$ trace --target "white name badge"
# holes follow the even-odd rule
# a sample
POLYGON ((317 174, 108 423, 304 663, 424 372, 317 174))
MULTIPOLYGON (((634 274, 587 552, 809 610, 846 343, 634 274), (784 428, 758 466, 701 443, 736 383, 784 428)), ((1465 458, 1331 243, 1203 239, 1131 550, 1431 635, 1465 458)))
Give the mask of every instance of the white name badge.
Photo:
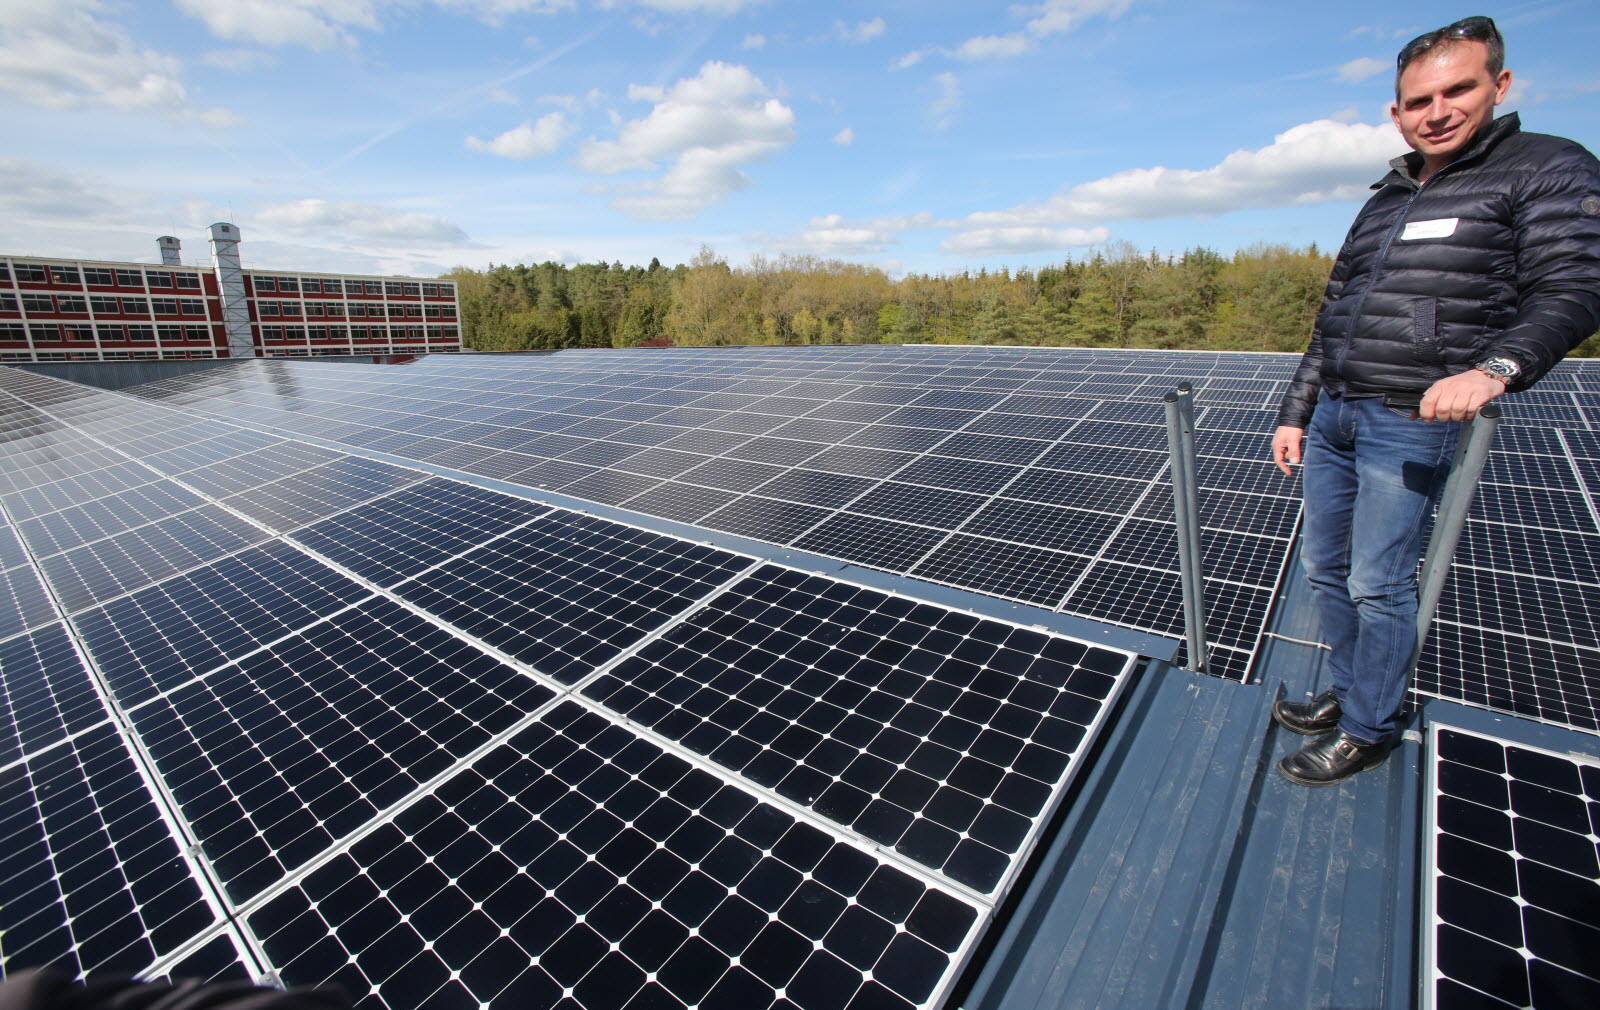
POLYGON ((1433 220, 1408 222, 1401 237, 1403 241, 1444 238, 1454 234, 1460 218, 1446 218, 1433 220))

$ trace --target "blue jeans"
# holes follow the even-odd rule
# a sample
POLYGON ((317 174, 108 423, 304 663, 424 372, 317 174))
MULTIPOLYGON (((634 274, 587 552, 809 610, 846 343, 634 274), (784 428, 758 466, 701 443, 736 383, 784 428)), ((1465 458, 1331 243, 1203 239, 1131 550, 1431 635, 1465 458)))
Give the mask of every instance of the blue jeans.
POLYGON ((1454 456, 1460 423, 1426 423, 1384 406, 1381 398, 1336 398, 1322 393, 1306 433, 1303 470, 1304 520, 1303 564, 1313 590, 1323 635, 1331 650, 1332 687, 1342 703, 1340 730, 1361 744, 1389 742, 1397 730, 1397 715, 1410 673, 1409 660, 1416 642, 1417 570, 1423 544, 1423 529, 1442 489, 1454 456))

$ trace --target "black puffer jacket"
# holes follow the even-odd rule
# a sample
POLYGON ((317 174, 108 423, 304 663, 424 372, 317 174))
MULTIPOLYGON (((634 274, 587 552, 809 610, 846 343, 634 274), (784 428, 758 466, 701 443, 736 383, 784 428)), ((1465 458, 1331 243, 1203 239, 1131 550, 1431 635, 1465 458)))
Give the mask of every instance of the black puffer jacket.
POLYGON ((1496 355, 1514 359, 1523 369, 1513 389, 1530 386, 1600 326, 1600 162, 1579 144, 1557 137, 1521 132, 1515 113, 1493 120, 1459 157, 1419 187, 1414 177, 1422 159, 1415 153, 1397 159, 1353 224, 1336 261, 1308 349, 1283 400, 1278 423, 1303 428, 1310 417, 1320 388, 1353 394, 1423 392, 1434 382, 1496 355))

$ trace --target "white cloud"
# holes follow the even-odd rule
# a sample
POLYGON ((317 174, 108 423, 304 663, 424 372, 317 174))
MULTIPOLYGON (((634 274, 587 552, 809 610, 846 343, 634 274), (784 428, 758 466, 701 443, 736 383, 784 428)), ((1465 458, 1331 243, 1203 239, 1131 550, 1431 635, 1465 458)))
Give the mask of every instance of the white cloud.
POLYGON ((1343 82, 1360 82, 1389 70, 1392 65, 1389 61, 1368 57, 1362 57, 1350 61, 1340 66, 1337 71, 1336 80, 1343 82))
POLYGON ((1054 251, 1075 247, 1102 244, 1110 239, 1110 231, 1103 226, 1088 229, 1015 226, 1011 227, 982 228, 961 232, 942 242, 939 247, 947 252, 968 256, 1015 255, 1054 251))
POLYGON ((598 106, 606 100, 606 94, 596 87, 583 95, 541 95, 536 99, 537 103, 552 105, 575 114, 579 113, 583 108, 598 106))
POLYGON ((969 39, 950 54, 967 62, 1013 57, 1030 50, 1041 40, 1070 31, 1089 18, 1101 16, 1111 19, 1119 17, 1130 8, 1134 0, 1047 0, 1040 4, 1011 7, 1011 13, 1029 18, 1021 31, 997 35, 979 36, 969 39))
POLYGON ((969 39, 956 49, 953 54, 958 59, 970 62, 975 62, 1019 55, 1030 50, 1036 45, 1036 41, 1029 36, 1019 33, 997 36, 980 36, 969 39))
POLYGON ((504 87, 492 87, 484 96, 489 100, 501 104, 513 105, 520 104, 520 98, 504 87))
POLYGON ((491 26, 500 26, 508 16, 524 14, 550 14, 575 9, 577 0, 434 0, 435 4, 443 9, 471 16, 491 26))
POLYGON ((929 105, 928 116, 936 129, 947 129, 953 124, 955 111, 962 105, 962 92, 959 81, 953 73, 943 72, 934 77, 934 81, 939 87, 939 96, 929 105))
POLYGON ((544 156, 554 151, 574 130, 561 112, 551 112, 532 122, 527 121, 489 141, 484 141, 474 136, 467 137, 465 143, 469 149, 514 159, 530 159, 544 156))
POLYGON ((125 219, 128 207, 148 205, 148 194, 138 194, 134 203, 127 200, 132 194, 111 190, 100 182, 82 177, 62 168, 18 158, 0 156, 0 211, 29 218, 119 222, 125 219))
POLYGON ((837 214, 813 218, 801 233, 781 236, 758 233, 751 237, 763 247, 773 251, 824 256, 856 256, 879 251, 897 242, 899 233, 907 230, 933 227, 936 223, 931 214, 924 212, 917 215, 861 221, 849 221, 837 214))
POLYGON ((869 20, 863 21, 852 27, 841 20, 836 22, 834 28, 834 36, 850 44, 864 44, 883 35, 886 29, 886 23, 882 17, 875 17, 869 20))
MULTIPOLYGON (((760 5, 766 0, 635 0, 639 5, 670 13, 682 14, 691 13, 732 14, 746 8, 760 5)), ((604 0, 601 5, 605 7, 619 6, 618 0, 604 0)))
POLYGON ((215 68, 235 72, 241 72, 255 69, 275 66, 277 61, 273 54, 261 50, 244 48, 210 50, 202 55, 203 62, 215 68))
POLYGON ((109 8, 98 0, 60 0, 53 4, 6 3, 0 21, 0 91, 35 106, 58 110, 103 104, 126 111, 148 111, 218 127, 237 125, 238 117, 223 108, 202 109, 193 104, 180 78, 179 60, 154 50, 140 48, 122 28, 99 17, 109 8))
POLYGON ((831 138, 831 142, 840 146, 849 146, 853 143, 854 137, 853 128, 846 126, 839 131, 831 138))
MULTIPOLYGON (((413 6, 405 0, 175 0, 177 7, 203 22, 217 38, 249 41, 268 46, 297 45, 318 51, 356 44, 351 30, 382 31, 382 15, 393 9, 413 6)), ((433 0, 434 5, 448 12, 470 16, 492 26, 502 25, 508 16, 523 14, 546 14, 575 8, 575 0, 433 0)))
POLYGON ((1365 34, 1369 34, 1380 40, 1392 39, 1396 40, 1414 37, 1419 34, 1422 29, 1415 26, 1408 27, 1376 26, 1364 25, 1350 31, 1344 38, 1355 38, 1365 34))
POLYGON ((751 50, 759 50, 764 48, 767 42, 766 36, 758 33, 752 33, 745 36, 740 44, 740 49, 751 50))
POLYGON ((917 65, 933 50, 925 49, 906 53, 891 65, 892 69, 901 70, 917 65))
POLYGON ((382 4, 376 0, 174 0, 180 9, 203 22, 215 37, 232 40, 243 40, 271 46, 294 44, 317 50, 354 44, 349 28, 360 28, 375 31, 380 28, 378 13, 382 4))
POLYGON ((601 174, 658 170, 662 162, 671 162, 663 176, 620 193, 612 205, 633 217, 649 219, 686 219, 750 183, 740 166, 766 158, 793 142, 795 115, 746 67, 713 61, 705 64, 694 78, 681 79, 671 89, 634 85, 628 89, 630 99, 655 103, 647 117, 621 123, 616 140, 588 140, 581 148, 577 164, 584 170, 601 174))
POLYGON ((1237 150, 1209 169, 1195 170, 1160 167, 1133 169, 1075 186, 1045 201, 969 215, 963 223, 967 232, 1099 224, 1109 221, 1211 216, 1249 208, 1301 206, 1362 198, 1387 161, 1406 149, 1394 127, 1338 122, 1326 119, 1298 125, 1275 137, 1273 143, 1257 150, 1237 150))
POLYGON ((257 211, 254 219, 264 226, 299 236, 318 236, 324 239, 353 239, 376 244, 392 243, 399 245, 416 242, 455 245, 468 244, 468 237, 457 224, 434 215, 351 201, 333 201, 312 198, 265 206, 257 211))

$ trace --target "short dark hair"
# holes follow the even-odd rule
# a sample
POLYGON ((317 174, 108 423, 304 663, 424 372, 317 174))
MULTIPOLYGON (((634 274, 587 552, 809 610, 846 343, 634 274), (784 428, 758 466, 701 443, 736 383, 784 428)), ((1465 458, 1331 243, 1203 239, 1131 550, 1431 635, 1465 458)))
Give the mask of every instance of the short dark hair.
POLYGON ((1400 95, 1400 77, 1406 68, 1420 56, 1437 48, 1450 46, 1465 41, 1481 42, 1487 46, 1487 67, 1491 78, 1497 77, 1504 68, 1505 56, 1504 39, 1491 18, 1484 16, 1473 16, 1418 36, 1398 52, 1395 84, 1397 101, 1400 95))

